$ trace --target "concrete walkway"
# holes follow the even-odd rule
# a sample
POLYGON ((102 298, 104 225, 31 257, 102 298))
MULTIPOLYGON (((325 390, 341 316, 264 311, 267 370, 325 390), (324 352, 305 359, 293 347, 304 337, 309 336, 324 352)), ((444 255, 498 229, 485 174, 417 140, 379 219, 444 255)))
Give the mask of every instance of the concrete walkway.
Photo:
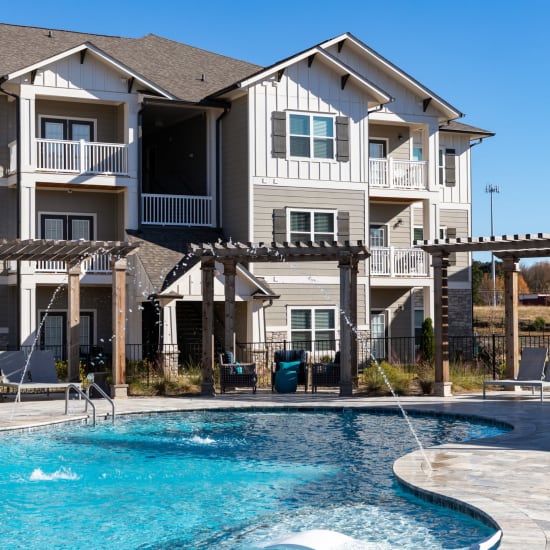
MULTIPOLYGON (((419 490, 442 496, 462 509, 464 503, 495 521, 503 532, 501 549, 550 550, 550 401, 542 403, 528 391, 522 392, 492 392, 484 402, 479 395, 457 396, 451 398, 405 397, 400 400, 405 409, 474 416, 510 423, 514 430, 498 437, 461 444, 450 444, 427 449, 428 465, 419 450, 397 460, 394 466, 395 473, 403 482, 419 490)), ((331 393, 306 394, 300 393, 283 395, 259 392, 255 395, 245 392, 220 395, 214 398, 188 397, 166 398, 134 398, 116 400, 117 414, 236 407, 292 407, 296 406, 333 407, 397 407, 394 398, 341 398, 331 393)), ((65 403, 61 398, 32 397, 24 394, 22 403, 14 404, 8 396, 0 404, 0 430, 15 429, 86 418, 78 401, 70 401, 69 417, 64 415, 65 403)), ((103 418, 111 412, 105 401, 97 400, 98 417, 103 418)))

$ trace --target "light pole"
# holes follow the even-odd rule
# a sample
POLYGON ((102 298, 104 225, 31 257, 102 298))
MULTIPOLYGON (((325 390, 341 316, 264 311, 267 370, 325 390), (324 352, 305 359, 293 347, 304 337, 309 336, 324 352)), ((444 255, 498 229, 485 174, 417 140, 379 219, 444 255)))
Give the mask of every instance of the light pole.
MULTIPOLYGON (((487 184, 485 191, 490 194, 490 211, 491 233, 491 237, 495 236, 494 235, 493 222, 493 193, 500 193, 500 188, 496 185, 487 184)), ((496 285, 495 262, 494 253, 491 253, 491 268, 492 284, 493 296, 492 300, 493 306, 496 306, 496 285)))

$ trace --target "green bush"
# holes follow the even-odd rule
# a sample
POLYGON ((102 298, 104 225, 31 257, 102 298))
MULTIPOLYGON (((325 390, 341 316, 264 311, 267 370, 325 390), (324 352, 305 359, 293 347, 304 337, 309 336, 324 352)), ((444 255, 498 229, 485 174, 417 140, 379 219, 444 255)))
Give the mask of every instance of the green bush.
POLYGON ((420 349, 422 358, 426 363, 433 363, 434 358, 435 354, 435 344, 433 324, 432 319, 428 317, 423 321, 421 329, 422 332, 421 337, 420 349))
POLYGON ((387 394, 391 392, 380 369, 382 370, 394 391, 399 395, 407 395, 410 391, 411 377, 400 368, 383 361, 380 365, 380 368, 375 364, 363 371, 361 381, 366 386, 366 390, 370 393, 382 393, 387 394))

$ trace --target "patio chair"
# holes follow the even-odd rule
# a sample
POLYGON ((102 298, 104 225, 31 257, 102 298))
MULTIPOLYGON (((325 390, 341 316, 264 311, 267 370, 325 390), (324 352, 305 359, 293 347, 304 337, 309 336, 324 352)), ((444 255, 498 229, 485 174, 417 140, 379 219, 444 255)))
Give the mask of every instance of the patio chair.
POLYGON ((483 382, 483 399, 486 399, 486 386, 494 386, 513 387, 518 386, 531 388, 533 394, 535 388, 539 388, 540 392, 540 400, 543 401, 543 391, 545 387, 550 387, 550 368, 544 379, 544 371, 548 353, 548 348, 524 348, 522 352, 517 378, 515 379, 487 380, 483 382))
MULTIPOLYGON (((0 368, 1 380, 0 385, 5 387, 14 388, 21 391, 44 391, 49 395, 49 391, 61 390, 65 390, 70 382, 61 382, 58 380, 53 353, 49 350, 34 350, 31 356, 23 381, 21 380, 27 361, 24 351, 8 351, 0 352, 0 368)), ((75 384, 80 387, 79 383, 75 384)))
POLYGON ((334 361, 323 363, 315 363, 311 366, 312 370, 312 392, 316 392, 318 387, 335 387, 340 385, 340 351, 335 353, 334 361))
POLYGON ((283 350, 275 350, 272 377, 272 391, 276 390, 279 393, 288 393, 296 391, 298 385, 304 385, 304 391, 307 392, 308 378, 308 352, 305 350, 283 350))
POLYGON ((256 394, 257 384, 256 363, 240 363, 235 360, 232 352, 225 352, 219 355, 220 377, 220 383, 221 393, 225 393, 227 388, 250 387, 256 394))

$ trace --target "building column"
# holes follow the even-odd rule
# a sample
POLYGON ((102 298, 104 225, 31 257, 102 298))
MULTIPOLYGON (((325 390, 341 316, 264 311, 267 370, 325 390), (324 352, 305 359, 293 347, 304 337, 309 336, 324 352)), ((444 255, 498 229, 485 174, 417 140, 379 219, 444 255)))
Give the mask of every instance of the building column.
POLYGON ((434 395, 441 397, 446 397, 451 396, 451 386, 449 368, 448 335, 448 276, 447 272, 448 264, 448 255, 445 253, 437 253, 432 255, 432 265, 434 269, 434 314, 435 364, 435 374, 434 395))
POLYGON ((68 382, 80 382, 80 284, 81 266, 78 264, 73 266, 67 265, 68 283, 68 304, 67 327, 67 347, 68 369, 68 382))
POLYGON ((518 373, 519 349, 518 300, 518 278, 519 268, 517 260, 513 257, 505 257, 503 261, 505 292, 505 317, 506 351, 506 370, 505 377, 509 379, 516 378, 518 373))
POLYGON ((177 299, 181 299, 182 295, 175 294, 160 295, 156 296, 161 308, 162 328, 161 334, 162 340, 162 358, 163 374, 166 379, 175 379, 178 375, 179 353, 177 336, 177 299))
POLYGON ((351 258, 349 254, 341 254, 338 265, 340 272, 340 396, 351 396, 353 392, 351 361, 352 322, 351 301, 351 270, 352 272, 351 258))
POLYGON ((33 273, 27 273, 22 271, 32 262, 25 262, 21 261, 21 280, 19 292, 19 334, 19 345, 26 346, 31 345, 37 337, 37 317, 36 294, 36 285, 33 273))
POLYGON ((113 339, 112 350, 112 373, 113 383, 111 389, 111 396, 114 398, 123 398, 127 397, 126 370, 126 334, 125 330, 126 308, 126 278, 127 262, 126 258, 117 259, 113 257, 112 262, 112 320, 113 339))
POLYGON ((202 376, 201 395, 206 396, 215 396, 214 377, 214 352, 213 347, 214 305, 214 277, 215 261, 214 257, 206 256, 201 259, 202 285, 202 376))
POLYGON ((231 351, 235 357, 236 350, 234 349, 235 345, 235 317, 236 277, 236 264, 234 260, 229 262, 224 262, 224 274, 225 282, 224 286, 225 294, 225 312, 224 335, 224 351, 231 351))

